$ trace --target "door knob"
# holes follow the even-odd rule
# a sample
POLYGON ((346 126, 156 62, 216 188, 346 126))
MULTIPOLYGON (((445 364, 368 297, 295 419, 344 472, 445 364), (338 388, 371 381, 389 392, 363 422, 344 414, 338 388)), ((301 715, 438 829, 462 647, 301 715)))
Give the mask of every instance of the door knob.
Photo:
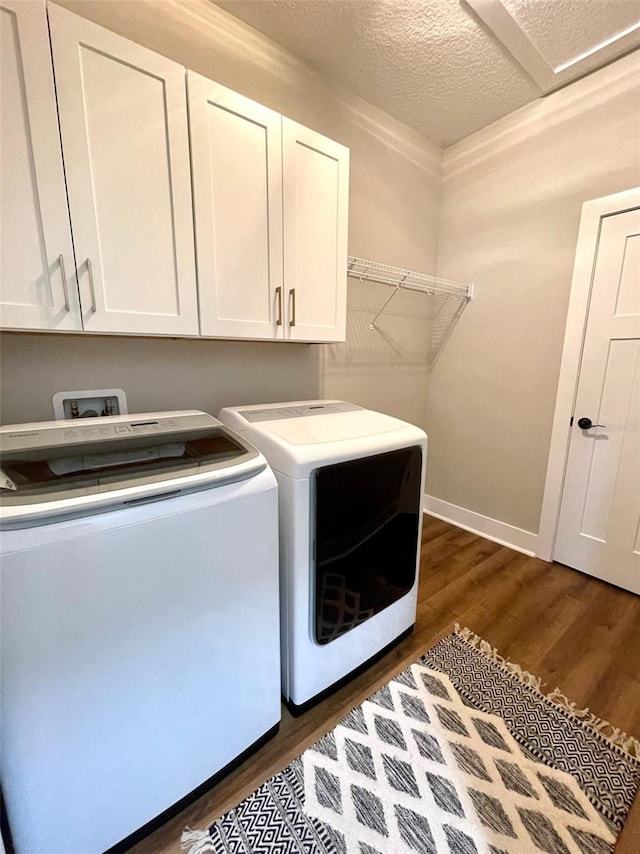
POLYGON ((588 430, 594 427, 600 427, 604 428, 606 425, 598 424, 594 425, 590 418, 586 417, 583 417, 578 420, 578 426, 584 430, 588 430))

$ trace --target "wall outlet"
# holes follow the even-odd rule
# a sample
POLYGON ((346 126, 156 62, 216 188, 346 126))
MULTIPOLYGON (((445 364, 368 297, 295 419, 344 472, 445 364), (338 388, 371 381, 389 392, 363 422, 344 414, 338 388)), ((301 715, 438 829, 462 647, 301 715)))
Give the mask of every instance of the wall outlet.
POLYGON ((62 391, 53 395, 52 400, 55 419, 58 420, 119 415, 128 413, 126 394, 122 389, 98 389, 94 390, 62 391))

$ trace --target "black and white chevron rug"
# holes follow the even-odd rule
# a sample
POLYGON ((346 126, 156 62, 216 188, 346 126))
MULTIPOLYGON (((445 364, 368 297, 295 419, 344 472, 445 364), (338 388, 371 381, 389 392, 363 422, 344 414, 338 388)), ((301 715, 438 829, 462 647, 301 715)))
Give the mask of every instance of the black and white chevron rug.
POLYGON ((640 782, 640 743, 585 711, 580 711, 557 691, 545 698, 537 678, 501 658, 493 648, 466 629, 457 629, 353 711, 320 740, 205 831, 185 830, 181 846, 191 854, 400 854, 603 854, 611 852, 640 782))

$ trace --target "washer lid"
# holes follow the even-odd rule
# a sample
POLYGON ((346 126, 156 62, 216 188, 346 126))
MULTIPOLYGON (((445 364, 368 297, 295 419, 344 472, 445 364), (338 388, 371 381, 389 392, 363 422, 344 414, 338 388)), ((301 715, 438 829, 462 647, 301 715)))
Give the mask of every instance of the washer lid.
POLYGON ((15 522, 22 519, 64 514, 136 500, 172 490, 202 488, 252 476, 267 466, 262 455, 245 440, 208 414, 189 412, 102 418, 97 422, 58 421, 39 424, 11 425, 0 429, 0 523, 15 522))

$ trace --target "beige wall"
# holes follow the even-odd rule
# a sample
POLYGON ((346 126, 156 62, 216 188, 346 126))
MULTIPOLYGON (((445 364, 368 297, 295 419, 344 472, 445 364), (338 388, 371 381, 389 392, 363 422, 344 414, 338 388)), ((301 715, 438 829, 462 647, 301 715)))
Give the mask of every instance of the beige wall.
MULTIPOLYGON (((350 400, 366 407, 382 411, 426 428, 429 373, 427 361, 407 352, 407 335, 421 334, 426 338, 430 334, 429 311, 424 298, 406 292, 399 294, 380 320, 378 331, 370 331, 368 325, 391 293, 386 286, 366 283, 358 288, 359 283, 349 280, 348 297, 347 343, 321 349, 321 393, 324 397, 350 400)), ((390 265, 434 274, 437 261, 437 235, 440 207, 442 151, 423 138, 421 147, 398 138, 393 142, 394 156, 384 168, 384 174, 375 174, 357 163, 352 150, 352 189, 355 181, 362 181, 364 207, 358 218, 362 222, 376 221, 376 226, 365 229, 353 226, 354 210, 350 219, 349 254, 390 265), (393 198, 396 194, 405 204, 398 204, 393 198)))
POLYGON ((100 388, 123 388, 126 392, 129 412, 139 412, 174 409, 201 409, 215 414, 224 405, 306 397, 310 389, 309 377, 315 376, 316 359, 312 348, 284 343, 227 342, 191 339, 124 338, 107 336, 72 336, 16 333, 3 335, 2 410, 2 423, 17 423, 29 420, 48 420, 53 418, 51 396, 55 391, 100 388))
MULTIPOLYGON (((297 58, 206 0, 61 0, 65 7, 163 54, 350 147, 351 153, 349 252, 393 264, 432 271, 435 265, 442 155, 438 147, 353 94, 327 82, 297 58)), ((321 347, 307 345, 134 339, 122 337, 30 336, 18 333, 4 335, 2 379, 2 420, 11 422, 51 417, 50 395, 57 390, 102 386, 122 387, 128 392, 130 409, 189 407, 216 408, 220 405, 318 396, 321 392, 321 347)), ((397 402, 391 395, 393 377, 377 383, 365 403, 393 412, 397 402)), ((417 400, 426 395, 423 375, 410 380, 405 397, 417 400)), ((346 381, 341 388, 346 397, 363 400, 359 392, 369 381, 366 374, 363 383, 346 381)), ((329 382, 323 391, 334 394, 329 382)))
POLYGON ((354 400, 365 407, 384 410, 399 418, 426 428, 428 397, 430 345, 433 316, 433 299, 407 290, 395 294, 387 285, 351 280, 349 284, 346 343, 323 347, 323 396, 341 399, 354 400), (378 315, 391 296, 391 301, 377 319, 378 315), (373 319, 375 323, 374 329, 370 329, 373 319))
POLYGON ((640 184, 640 53, 635 53, 576 83, 521 109, 445 151, 438 275, 476 282, 477 299, 468 306, 432 373, 430 379, 428 429, 430 437, 429 494, 487 516, 536 533, 538 527, 570 285, 581 206, 583 202, 640 184))

